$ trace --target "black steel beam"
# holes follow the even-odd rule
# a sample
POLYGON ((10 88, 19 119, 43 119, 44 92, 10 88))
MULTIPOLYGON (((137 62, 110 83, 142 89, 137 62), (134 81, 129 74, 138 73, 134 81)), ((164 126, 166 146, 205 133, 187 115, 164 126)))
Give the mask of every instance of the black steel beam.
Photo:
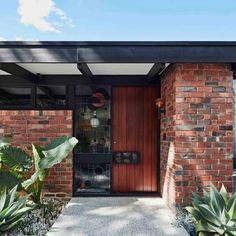
POLYGON ((77 66, 78 70, 82 73, 82 75, 90 77, 93 75, 91 71, 86 63, 78 63, 77 66))
POLYGON ((1 63, 0 65, 0 69, 10 74, 23 79, 28 81, 32 83, 36 83, 38 79, 38 77, 34 74, 25 69, 14 63, 1 63))
POLYGON ((129 63, 236 63, 236 42, 0 42, 0 62, 7 63, 27 62, 29 63, 33 62, 70 63, 114 63, 118 62, 129 63))
POLYGON ((165 67, 165 63, 155 63, 151 69, 150 70, 148 74, 148 77, 152 78, 158 75, 165 67))
POLYGON ((78 69, 82 74, 83 75, 86 77, 86 81, 87 79, 89 83, 92 83, 92 77, 93 75, 91 71, 86 63, 77 63, 77 67, 78 69))
POLYGON ((46 85, 54 84, 55 86, 56 84, 61 85, 69 84, 80 85, 89 85, 93 86, 98 85, 148 85, 149 81, 147 80, 147 76, 133 75, 97 75, 92 77, 92 81, 88 80, 87 77, 83 76, 73 75, 47 75, 39 82, 46 85))
POLYGON ((148 74, 148 81, 151 83, 153 83, 155 80, 156 79, 158 78, 159 74, 165 67, 165 63, 155 63, 151 69, 150 70, 148 74))
MULTIPOLYGON (((88 85, 92 86, 101 85, 147 85, 149 84, 148 77, 144 75, 99 75, 93 76, 93 78, 92 82, 82 75, 46 75, 48 76, 44 76, 37 82, 37 86, 60 85, 88 85)), ((16 78, 18 77, 7 75, 0 75, 0 86, 4 86, 11 87, 16 86, 27 87, 32 86, 32 84, 23 80, 16 78)))

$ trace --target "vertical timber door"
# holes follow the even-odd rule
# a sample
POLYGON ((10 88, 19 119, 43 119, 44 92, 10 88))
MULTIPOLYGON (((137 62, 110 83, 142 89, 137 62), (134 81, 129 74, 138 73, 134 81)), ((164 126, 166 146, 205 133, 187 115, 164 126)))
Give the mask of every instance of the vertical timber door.
POLYGON ((112 108, 113 112, 112 131, 113 135, 113 152, 138 151, 140 154, 140 160, 138 164, 112 164, 112 190, 114 193, 151 192, 157 192, 158 188, 157 175, 158 177, 157 142, 157 118, 157 114, 155 104, 155 100, 157 97, 157 87, 114 87, 113 90, 112 108))

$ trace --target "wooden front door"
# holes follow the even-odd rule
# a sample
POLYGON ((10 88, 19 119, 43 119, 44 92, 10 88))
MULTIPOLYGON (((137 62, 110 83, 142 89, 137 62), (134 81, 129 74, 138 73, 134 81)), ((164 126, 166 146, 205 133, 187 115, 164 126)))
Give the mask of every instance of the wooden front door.
POLYGON ((157 114, 154 100, 157 98, 157 87, 113 87, 113 94, 112 102, 113 112, 113 127, 112 131, 113 135, 113 152, 130 151, 138 151, 140 154, 140 162, 137 164, 113 164, 112 171, 112 188, 113 192, 156 192, 158 188, 157 177, 157 168, 158 164, 157 157, 157 114))

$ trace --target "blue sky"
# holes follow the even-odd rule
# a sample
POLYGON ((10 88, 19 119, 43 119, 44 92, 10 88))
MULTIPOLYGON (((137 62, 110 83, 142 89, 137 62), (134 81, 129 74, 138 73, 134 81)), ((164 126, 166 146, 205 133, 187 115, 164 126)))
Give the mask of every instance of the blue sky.
POLYGON ((162 0, 91 0, 12 0, 2 1, 0 11, 0 40, 61 40, 86 40, 90 41, 99 40, 132 40, 136 41, 143 40, 153 40, 157 41, 166 40, 170 41, 177 40, 236 40, 236 0, 162 0))

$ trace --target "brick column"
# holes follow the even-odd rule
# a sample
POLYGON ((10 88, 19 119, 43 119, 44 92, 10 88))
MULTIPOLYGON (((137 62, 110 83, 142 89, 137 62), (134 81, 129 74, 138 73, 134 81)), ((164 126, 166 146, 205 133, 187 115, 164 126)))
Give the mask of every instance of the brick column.
POLYGON ((191 191, 202 192, 203 188, 207 187, 212 183, 220 188, 222 182, 230 190, 232 190, 232 175, 233 165, 232 161, 233 153, 233 107, 232 74, 230 65, 224 64, 177 64, 171 66, 163 75, 161 83, 161 93, 166 105, 166 114, 162 115, 161 126, 161 178, 162 194, 171 207, 177 204, 186 205, 191 201, 191 191))

